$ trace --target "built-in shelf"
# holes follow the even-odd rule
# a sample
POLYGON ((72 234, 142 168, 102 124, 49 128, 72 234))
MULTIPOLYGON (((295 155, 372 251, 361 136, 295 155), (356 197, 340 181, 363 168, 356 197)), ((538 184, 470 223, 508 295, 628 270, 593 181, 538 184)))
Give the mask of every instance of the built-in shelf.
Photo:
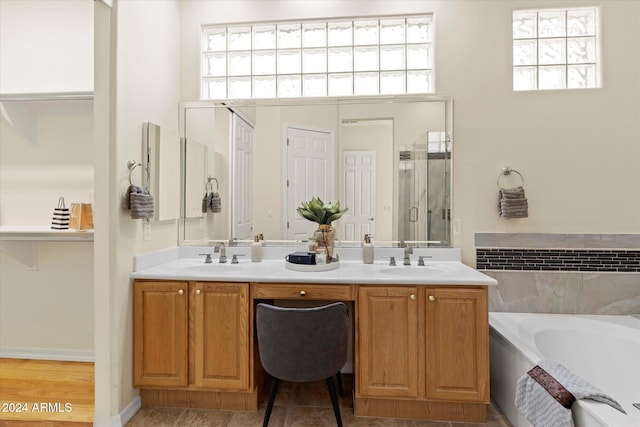
POLYGON ((49 226, 27 225, 14 225, 12 226, 0 226, 0 241, 61 241, 93 241, 93 230, 75 231, 77 230, 53 230, 49 226))
POLYGON ((72 230, 53 230, 49 226, 27 225, 16 225, 12 226, 0 226, 0 252, 7 254, 16 260, 26 265, 30 270, 38 270, 38 257, 37 246, 39 242, 93 242, 93 230, 80 231, 72 230))
POLYGON ((94 95, 93 92, 48 92, 44 93, 8 93, 0 94, 0 102, 22 102, 45 101, 62 101, 93 100, 94 95))
POLYGON ((37 143, 38 129, 38 117, 43 114, 46 114, 52 111, 60 112, 69 110, 88 109, 93 108, 93 92, 67 92, 51 93, 0 94, 0 115, 6 122, 10 124, 17 133, 21 135, 26 142, 33 144, 37 143))

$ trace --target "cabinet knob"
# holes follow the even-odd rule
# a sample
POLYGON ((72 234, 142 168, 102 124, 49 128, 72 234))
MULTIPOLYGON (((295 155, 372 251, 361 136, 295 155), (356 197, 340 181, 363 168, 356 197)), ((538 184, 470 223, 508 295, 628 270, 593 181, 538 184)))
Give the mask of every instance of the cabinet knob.
POLYGON ((200 295, 201 294, 201 290, 199 289, 196 290, 196 295, 200 295))
POLYGON ((435 296, 431 295, 430 294, 428 298, 429 300, 430 301, 435 301, 435 296))
POLYGON ((181 290, 178 290, 178 293, 179 295, 183 295, 184 292, 183 289, 179 289, 181 290))
POLYGON ((306 292, 303 290, 301 291, 300 291, 299 295, 303 297, 306 296, 306 292))
POLYGON ((416 296, 415 294, 411 294, 410 297, 411 300, 416 300, 416 296))

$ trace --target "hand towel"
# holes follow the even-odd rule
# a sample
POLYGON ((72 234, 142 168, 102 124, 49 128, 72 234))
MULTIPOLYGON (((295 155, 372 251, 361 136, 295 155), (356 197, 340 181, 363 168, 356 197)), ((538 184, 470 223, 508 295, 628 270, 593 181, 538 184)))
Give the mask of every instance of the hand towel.
POLYGON ((150 194, 148 188, 142 188, 134 185, 130 185, 127 191, 127 205, 130 210, 130 215, 132 219, 149 219, 153 217, 154 209, 154 203, 153 198, 150 194))
POLYGON ((524 218, 528 217, 528 202, 525 196, 525 192, 523 186, 510 189, 500 189, 499 191, 498 212, 500 217, 507 218, 524 218))
POLYGON ((217 192, 213 193, 212 191, 211 195, 209 207, 210 207, 211 212, 216 213, 220 213, 221 211, 221 206, 222 204, 220 195, 217 192))
POLYGON ((573 427, 571 407, 575 399, 590 399, 605 403, 622 412, 626 413, 619 403, 588 382, 572 373, 562 365, 554 362, 546 361, 540 361, 536 367, 521 376, 517 383, 515 403, 520 413, 536 427, 573 427))
POLYGON ((204 196, 203 196, 201 209, 202 213, 206 214, 208 212, 209 202, 208 194, 205 192, 204 196))

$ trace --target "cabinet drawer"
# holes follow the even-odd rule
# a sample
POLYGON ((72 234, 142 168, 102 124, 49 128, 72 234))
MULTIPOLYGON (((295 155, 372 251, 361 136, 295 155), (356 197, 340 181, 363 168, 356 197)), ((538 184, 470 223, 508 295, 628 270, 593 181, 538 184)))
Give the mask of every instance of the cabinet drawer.
POLYGON ((331 300, 353 300, 353 285, 338 285, 308 284, 304 283, 298 284, 259 283, 258 283, 254 285, 254 298, 259 299, 290 299, 331 300))

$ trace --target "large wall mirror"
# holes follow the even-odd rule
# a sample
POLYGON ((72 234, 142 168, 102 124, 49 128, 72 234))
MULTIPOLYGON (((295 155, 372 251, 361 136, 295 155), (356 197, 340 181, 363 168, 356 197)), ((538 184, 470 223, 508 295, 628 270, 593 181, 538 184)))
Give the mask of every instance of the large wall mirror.
POLYGON ((325 202, 339 202, 350 210, 334 225, 341 245, 358 244, 370 233, 378 244, 398 242, 423 242, 427 245, 450 246, 452 98, 440 96, 402 97, 344 98, 226 102, 203 101, 185 102, 180 105, 180 130, 182 138, 182 206, 180 244, 202 244, 212 240, 251 240, 253 235, 262 234, 267 242, 307 240, 315 228, 315 224, 301 218, 295 210, 302 202, 318 196, 325 202))

